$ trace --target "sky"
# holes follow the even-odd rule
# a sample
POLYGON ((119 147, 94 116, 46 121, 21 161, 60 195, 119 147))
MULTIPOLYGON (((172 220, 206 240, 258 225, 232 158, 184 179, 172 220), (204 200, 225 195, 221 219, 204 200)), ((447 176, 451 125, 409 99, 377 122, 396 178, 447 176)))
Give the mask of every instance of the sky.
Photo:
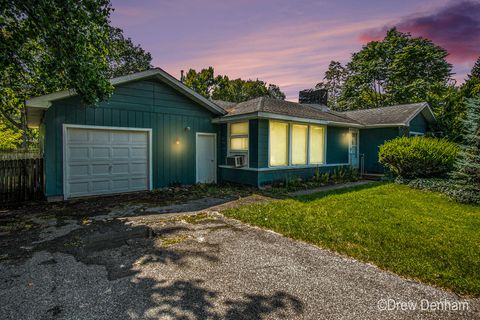
POLYGON ((123 29, 125 34, 152 54, 154 66, 162 68, 179 79, 181 70, 199 69, 214 66, 216 74, 227 75, 231 78, 258 79, 278 85, 286 94, 288 100, 296 101, 300 90, 313 87, 321 81, 330 61, 335 60, 345 63, 349 61, 352 53, 360 50, 368 41, 382 39, 387 29, 395 25, 401 31, 428 38, 446 49, 451 54, 446 58, 454 67, 454 78, 459 84, 463 81, 480 55, 480 0, 459 1, 451 0, 336 0, 173 0, 112 0, 114 11, 111 16, 112 24, 123 29))

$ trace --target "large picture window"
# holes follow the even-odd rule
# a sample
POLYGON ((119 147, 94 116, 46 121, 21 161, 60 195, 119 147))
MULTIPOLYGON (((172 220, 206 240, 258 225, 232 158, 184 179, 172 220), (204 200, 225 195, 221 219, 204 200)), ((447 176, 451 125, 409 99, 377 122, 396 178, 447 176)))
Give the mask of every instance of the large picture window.
POLYGON ((293 165, 307 164, 307 148, 308 126, 304 125, 293 124, 292 127, 292 134, 291 132, 292 140, 291 147, 292 151, 291 156, 291 160, 293 165))
POLYGON ((296 123, 292 123, 276 121, 270 121, 269 130, 269 166, 275 166, 316 165, 325 163, 325 127, 317 125, 311 125, 296 123))
POLYGON ((231 151, 248 151, 248 146, 249 142, 248 135, 249 128, 248 127, 248 121, 235 123, 230 124, 230 130, 229 145, 231 151))
POLYGON ((275 121, 270 121, 269 130, 269 134, 270 158, 269 160, 270 166, 284 166, 288 165, 288 130, 289 126, 288 123, 275 121))
POLYGON ((324 149, 325 150, 324 128, 319 126, 310 126, 310 151, 309 162, 312 164, 323 164, 325 161, 324 149))

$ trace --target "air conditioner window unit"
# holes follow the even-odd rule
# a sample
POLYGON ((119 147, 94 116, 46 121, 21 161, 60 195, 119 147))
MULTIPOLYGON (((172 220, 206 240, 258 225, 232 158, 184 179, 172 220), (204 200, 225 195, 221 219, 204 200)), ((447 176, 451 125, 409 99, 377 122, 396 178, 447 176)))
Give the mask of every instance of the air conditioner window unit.
POLYGON ((231 156, 227 156, 226 158, 226 162, 228 166, 239 167, 243 167, 247 164, 245 162, 246 157, 243 155, 233 155, 231 156))

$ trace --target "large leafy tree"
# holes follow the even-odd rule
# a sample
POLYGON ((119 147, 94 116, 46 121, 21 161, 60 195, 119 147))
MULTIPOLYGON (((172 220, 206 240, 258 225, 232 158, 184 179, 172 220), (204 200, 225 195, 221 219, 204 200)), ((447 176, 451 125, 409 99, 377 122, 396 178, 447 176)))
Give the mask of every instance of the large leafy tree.
POLYGON ((443 96, 451 81, 451 74, 452 66, 445 59, 448 54, 446 50, 436 45, 428 39, 412 37, 409 33, 403 33, 392 27, 387 33, 385 38, 381 41, 373 41, 364 46, 361 51, 353 54, 351 62, 347 64, 348 71, 341 97, 341 104, 350 109, 355 109, 379 107, 388 105, 427 101, 434 107, 442 107, 435 98, 443 96))
POLYGON ((256 80, 231 79, 227 76, 223 75, 219 75, 215 76, 213 66, 198 72, 194 69, 190 69, 185 76, 184 83, 200 94, 208 98, 216 100, 221 100, 235 102, 240 102, 263 96, 267 96, 278 99, 283 100, 285 99, 285 95, 277 85, 267 83, 258 79, 256 80))
POLYGON ((77 92, 85 103, 92 104, 109 96, 112 89, 107 77, 108 65, 105 57, 108 51, 108 19, 111 9, 109 0, 46 0, 42 1, 30 0, 2 0, 0 4, 0 97, 1 101, 0 112, 4 118, 20 130, 26 133, 25 117, 22 102, 30 96, 41 94, 64 88, 71 88, 77 92))
POLYGON ((152 57, 150 53, 145 51, 141 46, 133 43, 132 39, 124 36, 122 28, 109 26, 108 52, 107 56, 108 66, 108 76, 111 78, 147 70, 153 67, 151 63, 152 61, 152 57))
POLYGON ((455 182, 456 190, 454 191, 454 195, 457 200, 464 202, 471 202, 480 204, 480 97, 468 99, 466 116, 463 122, 464 128, 464 132, 462 144, 462 150, 456 164, 456 169, 452 176, 455 182))
POLYGON ((338 103, 339 98, 342 90, 347 73, 347 69, 338 61, 331 61, 325 74, 324 78, 324 82, 318 83, 316 86, 317 89, 326 89, 328 92, 328 99, 327 104, 331 109, 341 111, 342 107, 338 103))
POLYGON ((10 129, 21 132, 24 148, 29 137, 35 136, 26 127, 24 101, 30 97, 66 89, 71 89, 77 92, 85 104, 92 105, 109 97, 113 89, 108 80, 112 76, 144 70, 150 67, 151 56, 139 47, 134 45, 130 39, 123 36, 122 31, 109 25, 109 17, 111 10, 109 0, 45 0, 41 1, 29 0, 20 1, 4 0, 0 2, 0 115, 10 129))

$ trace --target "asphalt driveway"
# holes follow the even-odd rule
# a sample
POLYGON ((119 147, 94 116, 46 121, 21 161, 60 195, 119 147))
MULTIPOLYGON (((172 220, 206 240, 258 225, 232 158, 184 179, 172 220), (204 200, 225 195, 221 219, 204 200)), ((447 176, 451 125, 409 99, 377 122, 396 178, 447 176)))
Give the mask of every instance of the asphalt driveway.
MULTIPOLYGON (((2 319, 480 319, 480 304, 478 300, 463 299, 449 292, 405 279, 367 264, 267 231, 252 227, 224 218, 219 212, 225 206, 236 205, 228 198, 209 198, 189 201, 171 206, 147 206, 137 203, 100 210, 94 215, 71 219, 48 216, 35 216, 23 223, 16 241, 11 234, 0 237, 2 251, 0 265, 0 314, 2 319), (34 227, 25 227, 27 223, 35 224, 34 227), (199 214, 190 217, 192 210, 199 214)), ((266 201, 260 198, 248 198, 241 201, 266 201)))

